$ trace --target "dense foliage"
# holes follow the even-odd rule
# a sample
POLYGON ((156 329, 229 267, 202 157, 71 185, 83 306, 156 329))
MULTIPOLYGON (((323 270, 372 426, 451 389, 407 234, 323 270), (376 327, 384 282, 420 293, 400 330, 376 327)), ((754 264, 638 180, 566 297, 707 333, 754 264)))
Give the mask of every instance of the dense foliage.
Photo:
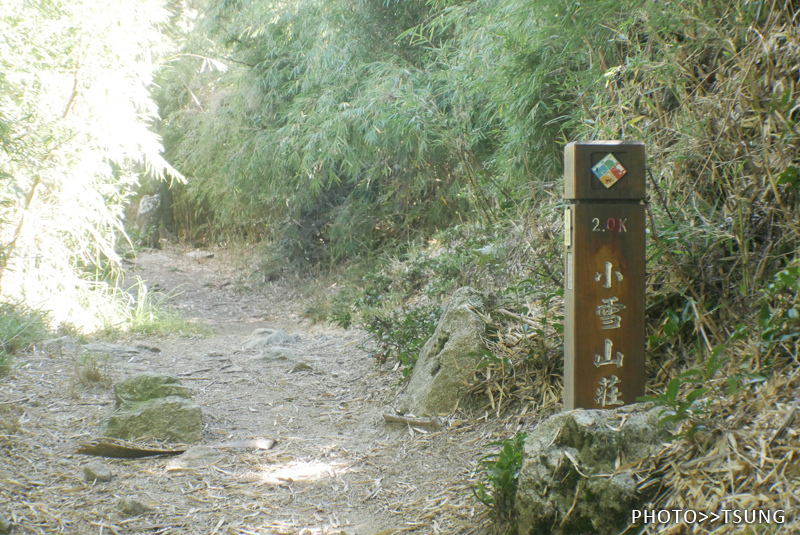
MULTIPOLYGON (((597 0, 405 1, 300 0, 286 3, 257 0, 252 2, 212 1, 194 29, 212 38, 215 46, 197 48, 198 39, 187 39, 187 50, 226 63, 227 71, 208 69, 194 76, 184 65, 165 73, 163 87, 179 94, 184 105, 170 108, 162 126, 173 162, 195 178, 179 195, 196 225, 182 230, 218 240, 230 235, 266 238, 279 246, 281 262, 326 263, 382 252, 400 254, 444 228, 473 227, 507 255, 507 268, 493 284, 501 290, 533 278, 528 287, 549 295, 559 280, 558 251, 547 250, 527 264, 517 252, 561 232, 548 215, 558 199, 563 144, 574 139, 628 139, 645 141, 648 149, 651 237, 648 271, 650 275, 651 354, 667 358, 666 370, 724 342, 739 323, 756 324, 771 341, 776 324, 788 339, 761 348, 771 354, 796 350, 796 294, 790 268, 779 293, 765 285, 774 274, 797 265, 799 180, 798 175, 798 7, 794 2, 597 0)), ((473 263, 467 250, 456 271, 468 273, 484 254, 473 248, 473 263)), ((466 245, 458 240, 443 244, 448 251, 466 245)))
POLYGON ((187 192, 209 226, 203 229, 212 237, 245 232, 281 240, 292 259, 337 260, 434 231, 479 211, 490 221, 515 202, 527 202, 559 175, 562 144, 571 139, 618 138, 647 140, 656 184, 678 201, 672 211, 685 210, 687 198, 693 202, 688 219, 718 217, 722 221, 741 208, 743 222, 761 203, 754 203, 755 189, 740 203, 728 194, 736 175, 751 178, 766 203, 793 207, 796 168, 791 149, 796 146, 796 69, 784 63, 792 54, 792 4, 762 6, 760 2, 647 2, 612 0, 583 3, 555 0, 488 2, 403 2, 303 1, 284 3, 262 2, 212 2, 200 26, 220 43, 207 53, 226 59, 230 69, 187 80, 185 68, 169 72, 186 105, 168 115, 163 130, 174 143, 169 154, 197 179, 187 192), (736 132, 757 144, 707 151, 708 143, 730 144, 723 135, 736 132), (753 80, 746 93, 740 89, 744 80, 753 80))
POLYGON ((119 1, 104 2, 45 0, 32 1, 2 0, 0 4, 0 279, 2 300, 24 300, 28 306, 54 310, 53 320, 91 323, 90 318, 81 318, 79 311, 89 305, 90 295, 103 288, 116 258, 115 245, 123 236, 121 219, 124 202, 142 174, 160 176, 171 168, 161 156, 159 139, 150 128, 158 111, 148 91, 161 54, 169 48, 159 25, 168 21, 168 13, 159 0, 132 3, 119 1))
POLYGON ((468 112, 447 84, 446 67, 432 60, 433 52, 397 39, 400 32, 428 19, 432 8, 423 2, 392 2, 302 1, 285 4, 268 2, 219 3, 207 16, 217 38, 222 40, 229 64, 228 73, 206 83, 213 89, 205 102, 186 96, 188 106, 167 117, 164 133, 185 132, 179 144, 169 149, 176 165, 198 180, 189 183, 187 193, 197 206, 211 207, 204 231, 214 237, 242 233, 279 240, 289 258, 303 262, 336 261, 429 233, 459 218, 465 207, 464 167, 474 174, 473 140, 465 130, 468 112))

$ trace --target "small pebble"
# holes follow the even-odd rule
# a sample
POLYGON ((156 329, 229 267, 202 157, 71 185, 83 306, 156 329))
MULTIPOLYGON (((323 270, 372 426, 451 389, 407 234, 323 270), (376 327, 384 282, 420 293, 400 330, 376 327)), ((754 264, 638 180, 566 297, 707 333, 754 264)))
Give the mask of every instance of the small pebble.
POLYGON ((303 371, 311 371, 312 367, 308 364, 303 362, 299 362, 292 368, 291 372, 293 373, 303 371))
POLYGON ((109 467, 102 463, 98 462, 88 462, 83 468, 84 477, 87 482, 110 482, 113 476, 109 467))
POLYGON ((137 516, 146 513, 151 512, 153 509, 136 500, 123 498, 118 501, 116 508, 123 514, 127 516, 137 516))

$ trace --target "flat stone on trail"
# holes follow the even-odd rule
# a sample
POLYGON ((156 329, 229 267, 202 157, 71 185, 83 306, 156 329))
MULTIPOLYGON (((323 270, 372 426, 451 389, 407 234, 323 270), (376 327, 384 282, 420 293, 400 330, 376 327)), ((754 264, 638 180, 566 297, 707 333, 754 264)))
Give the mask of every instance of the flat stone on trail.
POLYGON ((147 372, 123 380, 115 385, 116 408, 118 409, 126 404, 131 404, 171 396, 175 396, 190 399, 192 394, 187 387, 183 386, 177 377, 169 375, 147 372))
POLYGON ((198 260, 209 259, 214 257, 214 253, 209 252, 205 251, 192 251, 187 253, 184 255, 191 259, 198 260))
POLYGON ((68 336, 61 336, 61 337, 45 340, 41 343, 41 347, 49 353, 77 353, 79 346, 76 341, 68 336))
POLYGON ((116 409, 101 420, 100 431, 103 436, 126 439, 144 438, 148 437, 163 440, 190 443, 199 442, 202 430, 202 410, 191 398, 191 391, 181 384, 178 378, 170 375, 151 373, 144 373, 125 379, 115 385, 116 409))
POLYGON ((297 352, 291 348, 279 346, 272 347, 265 347, 260 354, 250 359, 251 363, 264 362, 284 361, 291 360, 296 360, 299 356, 297 352))
POLYGON ((130 516, 138 516, 153 511, 152 508, 135 499, 121 498, 117 503, 116 507, 123 515, 130 516))
POLYGON ((155 439, 185 443, 195 443, 200 441, 202 430, 202 412, 200 407, 192 400, 177 396, 169 396, 135 403, 112 412, 101 421, 100 431, 103 436, 128 440, 138 438, 151 437, 155 439))
POLYGON ((166 467, 167 471, 171 471, 210 466, 221 460, 225 455, 217 449, 210 446, 193 446, 182 454, 169 461, 166 467))
POLYGON ((305 371, 311 371, 313 370, 312 366, 304 362, 299 362, 291 369, 290 373, 293 373, 305 371))
POLYGON ((128 356, 140 353, 140 349, 136 347, 122 345, 111 343, 106 343, 102 342, 100 343, 93 343, 85 344, 82 346, 84 350, 94 353, 108 353, 120 356, 128 356))
POLYGON ((282 330, 278 330, 268 335, 258 335, 250 339, 244 343, 244 349, 253 349, 275 345, 285 345, 294 343, 300 340, 299 335, 291 335, 282 330))
POLYGON ((84 479, 89 482, 106 482, 111 481, 113 476, 110 467, 99 461, 92 461, 83 466, 84 479))

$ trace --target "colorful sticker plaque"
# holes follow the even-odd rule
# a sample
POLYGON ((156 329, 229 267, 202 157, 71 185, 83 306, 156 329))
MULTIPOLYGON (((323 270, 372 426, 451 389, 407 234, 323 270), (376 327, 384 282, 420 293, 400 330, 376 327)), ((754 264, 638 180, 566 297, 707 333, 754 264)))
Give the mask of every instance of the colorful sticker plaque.
POLYGON ((608 153, 602 160, 592 167, 593 174, 603 183, 606 188, 610 188, 627 173, 627 171, 612 153, 608 153))

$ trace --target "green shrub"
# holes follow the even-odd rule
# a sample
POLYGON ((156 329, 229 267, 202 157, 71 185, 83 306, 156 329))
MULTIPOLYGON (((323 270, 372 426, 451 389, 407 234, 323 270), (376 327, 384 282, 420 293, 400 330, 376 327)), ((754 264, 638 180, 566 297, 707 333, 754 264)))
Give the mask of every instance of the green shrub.
POLYGON ((761 337, 761 349, 766 356, 775 353, 794 354, 797 359, 798 342, 800 338, 800 266, 790 266, 776 273, 771 280, 764 288, 758 321, 761 337))
POLYGON ((409 309, 392 310, 387 312, 380 312, 368 317, 364 321, 363 327, 370 333, 378 345, 378 349, 374 354, 375 358, 382 363, 395 358, 403 367, 403 375, 406 380, 413 369, 420 351, 427 341, 434 333, 440 312, 440 307, 432 305, 423 305, 409 309))
POLYGON ((491 442, 486 447, 500 446, 500 451, 483 457, 479 462, 479 471, 484 479, 473 486, 473 492, 479 501, 491 508, 492 514, 496 519, 506 521, 511 519, 515 502, 518 485, 518 478, 522 465, 526 433, 517 433, 513 438, 509 438, 499 442, 491 442))

